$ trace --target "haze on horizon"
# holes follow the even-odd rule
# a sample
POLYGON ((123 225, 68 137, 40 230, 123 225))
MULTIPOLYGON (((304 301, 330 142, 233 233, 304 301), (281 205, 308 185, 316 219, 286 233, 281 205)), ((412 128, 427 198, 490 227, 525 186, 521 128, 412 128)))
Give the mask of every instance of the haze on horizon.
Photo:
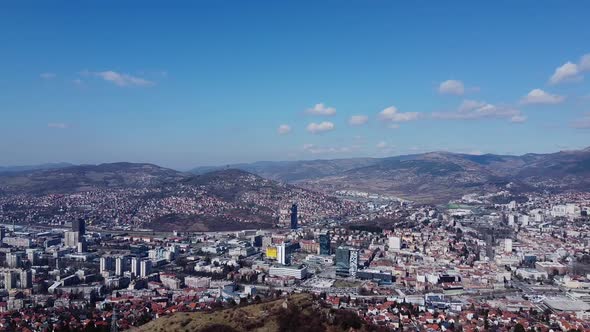
POLYGON ((78 164, 121 161, 148 162, 177 169, 263 160, 323 159, 396 155, 432 151, 515 154, 586 148, 590 143, 590 49, 589 3, 584 1, 554 2, 531 1, 479 3, 466 1, 450 6, 444 3, 430 3, 426 7, 414 3, 310 1, 272 3, 259 1, 208 1, 159 4, 150 1, 85 3, 62 2, 42 3, 3 2, 0 6, 0 71, 4 79, 0 80, 0 162, 2 166, 66 162, 78 164))

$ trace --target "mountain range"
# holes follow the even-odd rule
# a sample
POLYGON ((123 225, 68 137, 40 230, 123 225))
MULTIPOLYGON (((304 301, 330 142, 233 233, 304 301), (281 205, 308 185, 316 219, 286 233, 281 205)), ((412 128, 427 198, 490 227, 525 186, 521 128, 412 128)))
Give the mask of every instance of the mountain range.
POLYGON ((36 194, 59 193, 69 193, 83 191, 95 188, 110 188, 143 187, 177 181, 190 176, 184 173, 150 164, 129 163, 121 162, 96 165, 67 166, 59 168, 42 169, 38 168, 16 172, 0 173, 0 190, 10 192, 23 192, 36 194))
POLYGON ((340 218, 350 213, 356 207, 332 196, 264 178, 238 169, 215 170, 201 175, 180 172, 150 164, 124 163, 72 166, 58 169, 36 170, 0 174, 0 215, 4 214, 4 218, 40 222, 62 218, 82 217, 96 221, 107 227, 113 223, 135 224, 155 230, 223 231, 250 228, 271 228, 284 217, 293 202, 304 202, 299 214, 305 220, 312 221, 324 218, 340 218))
POLYGON ((0 174, 5 173, 14 173, 19 172, 39 170, 58 169, 67 167, 75 165, 63 162, 61 163, 49 163, 37 165, 10 166, 0 166, 0 174))
MULTIPOLYGON (((197 184, 207 181, 214 181, 218 171, 235 169, 258 175, 263 178, 290 184, 317 191, 332 193, 338 190, 354 190, 393 195, 408 199, 429 202, 439 202, 458 197, 466 193, 508 189, 518 192, 541 191, 560 192, 572 190, 587 190, 590 186, 590 148, 580 150, 562 151, 547 154, 501 155, 492 154, 476 155, 445 152, 435 152, 380 158, 359 158, 299 161, 271 161, 196 168, 188 172, 181 172, 149 164, 119 163, 73 166, 66 164, 61 167, 54 165, 45 168, 31 166, 0 172, 0 190, 36 193, 67 192, 82 191, 91 188, 106 188, 151 186, 179 182, 197 184)), ((236 191, 230 187, 214 188, 218 195, 234 195, 236 191)), ((227 179, 245 174, 229 171, 222 173, 227 179)), ((252 182, 248 185, 250 190, 261 183, 252 182)), ((232 181, 224 181, 225 187, 232 181)), ((236 181, 241 187, 244 181, 236 181)))
MULTIPOLYGON (((542 191, 560 192, 571 190, 588 190, 590 183, 590 148, 580 150, 562 151, 546 154, 503 155, 489 154, 477 155, 443 152, 435 152, 380 158, 360 158, 325 160, 274 162, 259 162, 248 164, 229 165, 228 168, 238 168, 267 178, 291 183, 311 189, 332 192, 338 190, 356 190, 393 195, 409 199, 428 202, 438 202, 459 197, 463 194, 473 192, 484 192, 509 188, 515 192, 542 191)), ((197 174, 216 168, 199 167, 190 171, 197 174)))

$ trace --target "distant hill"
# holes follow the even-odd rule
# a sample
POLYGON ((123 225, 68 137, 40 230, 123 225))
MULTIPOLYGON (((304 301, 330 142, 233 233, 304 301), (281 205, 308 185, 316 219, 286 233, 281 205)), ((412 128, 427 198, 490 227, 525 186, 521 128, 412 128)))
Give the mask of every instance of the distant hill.
POLYGON ((210 193, 218 197, 228 200, 234 200, 245 193, 251 191, 267 192, 272 195, 281 195, 293 187, 282 184, 276 182, 248 172, 243 170, 235 169, 226 169, 222 170, 212 171, 207 173, 186 178, 181 183, 205 188, 210 193))
POLYGON ((11 173, 31 171, 35 170, 39 170, 58 169, 73 166, 73 164, 67 163, 49 163, 45 164, 35 165, 13 166, 0 166, 0 174, 5 173, 11 173))
POLYGON ((167 183, 161 195, 165 197, 176 196, 184 196, 183 191, 188 187, 200 190, 199 196, 201 200, 218 202, 225 205, 223 210, 197 215, 165 215, 155 220, 150 224, 150 228, 159 230, 180 229, 197 231, 214 230, 229 230, 247 228, 272 228, 277 220, 278 202, 286 203, 294 200, 293 196, 305 190, 289 185, 281 184, 241 170, 233 169, 225 169, 198 175, 188 176, 173 183, 167 183))
POLYGON ((196 174, 201 174, 215 170, 220 170, 226 168, 241 169, 261 176, 269 179, 286 182, 292 182, 302 180, 314 179, 341 173, 349 170, 374 164, 380 159, 368 158, 352 158, 348 159, 320 160, 298 161, 280 161, 276 162, 268 161, 263 161, 247 164, 233 164, 225 166, 198 167, 191 170, 190 172, 196 174))
POLYGON ((588 190, 590 186, 590 148, 581 150, 565 151, 547 154, 527 154, 519 156, 490 154, 474 155, 444 152, 436 152, 381 158, 369 158, 279 162, 264 162, 234 166, 265 177, 295 184, 316 190, 329 191, 346 189, 391 194, 410 199, 431 202, 439 202, 458 197, 465 193, 503 189, 509 184, 512 191, 548 190, 558 192, 572 190, 588 190))
POLYGON ((96 165, 86 165, 47 169, 38 169, 13 173, 6 173, 0 174, 0 188, 7 192, 23 192, 39 194, 52 193, 68 193, 89 190, 95 188, 120 188, 149 186, 179 180, 189 176, 180 172, 150 164, 139 164, 122 162, 96 165))
MULTIPOLYGON (((270 180, 242 170, 234 169, 225 169, 198 175, 184 173, 150 164, 118 163, 77 166, 56 169, 0 174, 0 195, 26 194, 37 196, 52 194, 68 194, 99 190, 110 196, 111 191, 121 199, 126 200, 118 214, 136 216, 149 228, 167 231, 177 229, 196 231, 233 230, 248 228, 271 228, 275 226, 281 214, 281 210, 286 210, 292 203, 305 201, 305 205, 300 209, 300 214, 309 220, 315 218, 338 218, 347 213, 344 202, 334 197, 300 188, 293 185, 270 180)), ((55 206, 37 207, 42 215, 50 216, 56 213, 55 206)), ((93 211, 100 219, 101 210, 93 211)), ((12 209, 20 209, 19 205, 13 205, 12 209)))
POLYGON ((360 158, 325 160, 270 162, 232 165, 228 167, 201 167, 185 173, 149 164, 120 163, 58 167, 54 165, 49 169, 37 169, 0 173, 0 192, 55 193, 65 193, 89 190, 95 188, 134 188, 173 185, 202 186, 207 193, 228 201, 239 200, 258 192, 268 196, 286 197, 294 188, 284 186, 284 182, 308 189, 330 193, 345 189, 382 193, 425 202, 442 202, 459 197, 465 193, 486 192, 509 188, 513 192, 543 191, 560 192, 572 190, 588 190, 590 186, 590 148, 581 150, 565 151, 546 154, 527 154, 519 156, 490 154, 474 155, 444 152, 436 152, 381 158, 360 158))
POLYGON ((177 313, 159 318, 140 327, 139 331, 170 332, 182 331, 211 332, 238 332, 247 331, 272 332, 276 331, 293 332, 325 332, 330 331, 334 332, 357 331, 385 331, 385 329, 368 324, 352 311, 342 309, 334 310, 321 306, 318 301, 314 301, 310 294, 295 294, 286 299, 280 299, 272 301, 210 312, 177 313))
POLYGON ((299 213, 307 218, 340 218, 346 211, 344 202, 334 197, 317 192, 310 191, 293 185, 270 180, 242 170, 232 169, 223 169, 199 175, 188 176, 174 183, 168 183, 161 195, 168 196, 183 196, 187 187, 199 190, 199 199, 209 202, 223 202, 224 208, 218 212, 189 216, 168 215, 154 221, 149 227, 156 229, 188 229, 196 231, 209 230, 228 230, 248 228, 272 228, 279 219, 279 210, 288 208, 293 202, 305 202, 299 213), (203 226, 207 229, 198 228, 203 226))

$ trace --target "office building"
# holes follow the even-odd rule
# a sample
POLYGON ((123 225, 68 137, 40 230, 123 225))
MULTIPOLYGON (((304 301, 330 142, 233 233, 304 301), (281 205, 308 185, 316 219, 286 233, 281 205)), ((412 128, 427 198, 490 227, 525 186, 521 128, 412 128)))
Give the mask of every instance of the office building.
POLYGON ((511 226, 515 225, 518 221, 518 216, 513 214, 510 214, 508 217, 508 224, 511 226))
POLYGON ((74 248, 80 253, 87 251, 87 247, 84 236, 85 234, 85 222, 83 219, 79 219, 72 222, 72 230, 64 232, 64 247, 74 248))
POLYGON ((32 271, 30 270, 21 270, 20 273, 20 288, 22 288, 27 289, 32 287, 32 271))
POLYGON ((289 241, 282 243, 276 247, 277 251, 276 256, 277 254, 277 260, 280 264, 284 265, 288 265, 291 264, 291 256, 294 251, 300 249, 300 247, 299 243, 293 243, 289 241))
POLYGON ((504 242, 504 252, 507 253, 512 253, 512 239, 505 239, 504 242))
POLYGON ((340 247, 336 249, 335 257, 336 263, 336 274, 340 276, 348 276, 350 264, 350 252, 348 248, 342 247, 340 247))
POLYGON ((160 277, 160 281, 164 287, 168 288, 169 289, 176 290, 181 288, 182 284, 181 280, 179 279, 174 275, 168 274, 161 274, 160 277))
POLYGON ((26 252, 27 254, 27 258, 31 265, 34 265, 32 266, 38 265, 41 252, 35 249, 27 249, 26 252))
POLYGON ((148 259, 143 259, 145 260, 141 260, 140 265, 140 277, 147 277, 150 273, 151 275, 152 267, 152 261, 148 259))
POLYGON ((22 263, 21 257, 20 253, 7 253, 6 256, 6 265, 10 268, 17 268, 21 267, 22 263))
POLYGON ((27 248, 31 247, 32 241, 30 238, 20 237, 15 236, 12 236, 8 237, 3 237, 2 242, 11 247, 20 247, 27 248))
POLYGON ((270 267, 269 272, 269 276, 274 277, 289 277, 297 279, 302 279, 306 278, 307 274, 307 267, 304 265, 296 267, 297 266, 276 266, 270 267))
POLYGON ((200 277, 186 276, 184 279, 185 286, 191 288, 209 288, 211 283, 211 278, 209 277, 200 277))
POLYGON ((253 247, 262 247, 263 237, 262 235, 256 235, 252 237, 252 239, 251 243, 253 247))
POLYGON ((75 220, 72 223, 72 231, 76 232, 78 233, 80 238, 84 236, 86 227, 84 218, 83 220, 82 218, 75 220))
POLYGON ((331 253, 331 239, 329 233, 323 233, 319 235, 319 254, 322 255, 330 255, 331 253))
POLYGON ((109 256, 104 256, 100 258, 100 273, 101 273, 109 271, 113 271, 115 267, 115 261, 113 257, 109 256))
POLYGON ((291 230, 292 229, 297 229, 298 227, 298 207, 296 203, 294 203, 291 208, 290 211, 291 230))
POLYGON ((359 270, 356 275, 358 279, 369 280, 373 280, 381 282, 393 282, 395 279, 392 274, 391 271, 385 271, 369 269, 365 269, 363 270, 359 270))
POLYGON ((277 259, 278 255, 277 254, 278 252, 277 247, 271 246, 270 246, 266 248, 266 255, 267 259, 277 259))
POLYGON ((394 237, 389 237, 388 242, 389 246, 389 250, 395 250, 393 251, 400 250, 401 250, 401 246, 402 242, 401 243, 401 238, 396 236, 392 236, 394 237))
POLYGON ((349 276, 355 278, 358 270, 358 263, 359 251, 356 249, 348 247, 339 247, 336 251, 336 274, 339 276, 347 277, 349 276))
POLYGON ((87 246, 86 242, 84 238, 83 237, 79 243, 78 241, 77 248, 77 252, 79 253, 83 253, 87 251, 87 246))
POLYGON ((277 246, 277 260, 280 264, 285 265, 289 265, 290 263, 290 254, 289 245, 283 242, 281 245, 277 246))
POLYGON ((11 271, 6 271, 4 274, 4 280, 5 290, 9 290, 13 289, 17 287, 17 280, 19 277, 19 275, 17 271, 9 270, 11 271))
POLYGON ((133 275, 137 277, 140 276, 141 266, 140 264, 141 260, 139 257, 132 257, 131 260, 131 272, 133 275))
POLYGON ((78 248, 78 244, 80 241, 80 236, 78 232, 76 231, 66 231, 64 234, 64 246, 72 248, 78 248))
POLYGON ((126 270, 126 258, 123 256, 117 256, 115 260, 115 275, 119 276, 123 276, 123 274, 126 270))

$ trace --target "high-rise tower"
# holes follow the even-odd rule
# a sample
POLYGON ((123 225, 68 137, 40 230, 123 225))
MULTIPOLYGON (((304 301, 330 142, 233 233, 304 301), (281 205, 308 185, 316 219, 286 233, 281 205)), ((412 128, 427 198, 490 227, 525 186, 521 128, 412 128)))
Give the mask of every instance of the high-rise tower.
POLYGON ((319 254, 322 255, 330 255, 331 253, 331 241, 330 236, 328 232, 326 232, 319 235, 319 254))
POLYGON ((297 229, 298 227, 298 216, 297 211, 298 207, 296 203, 293 203, 293 204, 290 210, 291 212, 291 229, 297 229))
POLYGON ((72 223, 72 231, 77 232, 80 238, 85 235, 85 228, 86 224, 84 219, 80 218, 81 219, 74 220, 72 223))

